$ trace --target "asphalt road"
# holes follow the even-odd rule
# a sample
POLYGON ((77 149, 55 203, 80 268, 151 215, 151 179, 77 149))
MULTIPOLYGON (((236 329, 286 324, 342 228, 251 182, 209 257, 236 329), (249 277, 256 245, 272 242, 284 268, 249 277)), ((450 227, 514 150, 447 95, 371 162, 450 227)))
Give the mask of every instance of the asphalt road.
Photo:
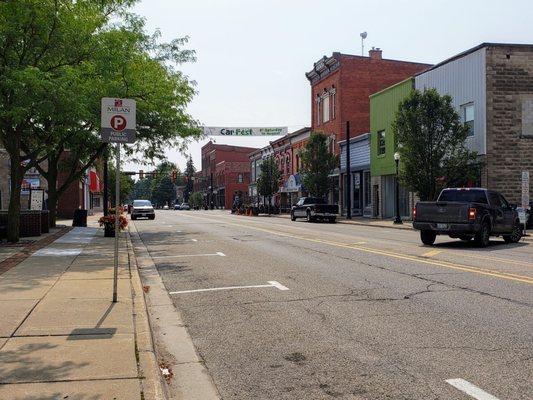
POLYGON ((533 241, 510 245, 497 238, 486 250, 448 238, 438 238, 435 247, 422 246, 416 232, 354 225, 296 222, 283 218, 233 216, 221 211, 169 211, 158 211, 154 221, 138 220, 135 224, 156 265, 165 285, 188 327, 189 332, 223 399, 477 399, 488 400, 533 399, 533 241))

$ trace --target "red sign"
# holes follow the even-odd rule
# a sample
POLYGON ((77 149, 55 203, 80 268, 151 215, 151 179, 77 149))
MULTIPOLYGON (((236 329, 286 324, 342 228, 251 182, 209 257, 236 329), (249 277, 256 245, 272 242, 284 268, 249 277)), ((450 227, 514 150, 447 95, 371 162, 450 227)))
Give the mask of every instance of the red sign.
POLYGON ((90 171, 89 174, 89 188, 91 192, 99 192, 101 184, 100 186, 99 178, 96 172, 94 171, 90 171))
POLYGON ((126 127, 127 123, 126 118, 120 115, 114 115, 111 119, 110 124, 112 129, 119 132, 124 130, 126 127))

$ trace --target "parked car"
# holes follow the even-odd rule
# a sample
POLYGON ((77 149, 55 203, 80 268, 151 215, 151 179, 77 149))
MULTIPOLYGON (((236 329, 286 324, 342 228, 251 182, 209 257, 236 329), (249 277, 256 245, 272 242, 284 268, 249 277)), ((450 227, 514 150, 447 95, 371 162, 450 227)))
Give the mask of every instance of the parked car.
POLYGON ((298 218, 306 218, 307 222, 312 222, 318 219, 327 220, 332 223, 335 223, 338 213, 338 206, 328 204, 324 199, 313 197, 302 197, 291 209, 291 220, 294 221, 298 218))
POLYGON ((154 221, 155 217, 155 212, 153 206, 149 200, 134 200, 132 205, 131 218, 132 220, 136 220, 138 218, 145 217, 154 221))
POLYGON ((482 188, 445 188, 440 194, 436 202, 418 202, 413 212, 413 228, 420 230, 421 241, 427 245, 432 245, 435 241, 437 235, 447 235, 453 238, 458 238, 464 241, 475 239, 476 244, 483 247, 488 246, 490 236, 502 236, 507 243, 516 243, 521 239, 522 231, 515 205, 511 205, 500 193, 482 188))
POLYGON ((163 210, 169 210, 169 206, 168 205, 164 205, 163 208, 163 210))
POLYGON ((183 210, 190 210, 190 207, 188 203, 183 203, 180 205, 180 209, 183 210))
POLYGON ((181 209, 180 204, 175 204, 174 206, 174 210, 180 210, 181 209))

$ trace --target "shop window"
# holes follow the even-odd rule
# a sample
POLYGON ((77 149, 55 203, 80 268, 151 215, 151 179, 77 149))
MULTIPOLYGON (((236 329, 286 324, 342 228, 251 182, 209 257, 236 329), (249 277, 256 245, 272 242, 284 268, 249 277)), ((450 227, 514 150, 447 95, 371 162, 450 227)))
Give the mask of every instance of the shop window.
POLYGON ((331 118, 332 120, 335 119, 336 115, 336 92, 335 87, 333 87, 331 93, 330 97, 331 105, 331 118))
POLYGON ((316 124, 319 125, 321 124, 321 99, 320 95, 317 95, 316 104, 316 124))
POLYGON ((385 130, 381 130, 377 132, 377 154, 380 155, 384 155, 386 150, 385 135, 385 130))
POLYGON ((461 106, 461 107, 463 122, 468 128, 468 136, 474 136, 474 103, 469 103, 461 106))

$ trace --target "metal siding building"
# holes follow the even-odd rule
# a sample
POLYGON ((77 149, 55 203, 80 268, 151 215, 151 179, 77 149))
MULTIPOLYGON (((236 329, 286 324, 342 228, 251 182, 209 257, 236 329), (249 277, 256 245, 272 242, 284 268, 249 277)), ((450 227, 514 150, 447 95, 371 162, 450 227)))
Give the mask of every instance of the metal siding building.
MULTIPOLYGON (((370 139, 369 134, 366 134, 350 139, 350 169, 351 171, 363 169, 368 169, 370 166, 370 139)), ((340 162, 341 172, 346 172, 346 156, 345 141, 342 142, 340 142, 340 146, 341 150, 340 155, 340 162)))
POLYGON ((467 138, 467 146, 480 154, 486 154, 486 48, 483 47, 471 53, 450 61, 445 62, 415 76, 415 88, 422 91, 426 88, 435 88, 441 95, 448 94, 452 97, 453 104, 461 116, 461 106, 472 102, 474 106, 474 136, 467 138))

